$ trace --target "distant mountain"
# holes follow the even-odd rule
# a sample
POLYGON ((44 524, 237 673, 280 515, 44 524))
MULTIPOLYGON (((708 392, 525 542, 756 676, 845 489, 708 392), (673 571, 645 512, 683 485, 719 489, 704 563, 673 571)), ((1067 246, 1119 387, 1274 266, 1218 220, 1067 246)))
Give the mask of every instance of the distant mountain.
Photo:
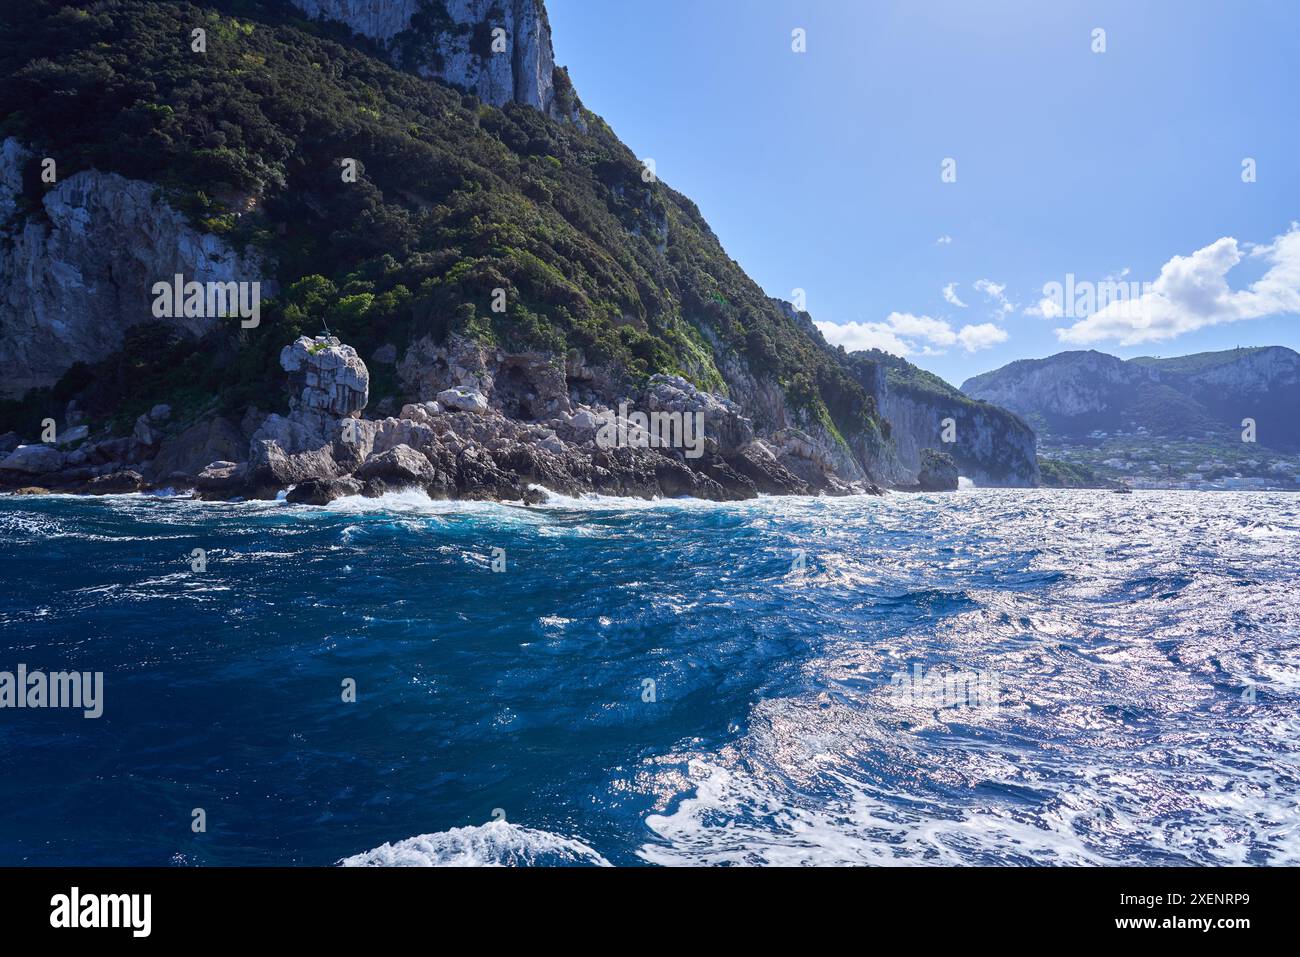
POLYGON ((1061 464, 1095 471, 1101 479, 1196 487, 1297 487, 1300 465, 1300 417, 1300 354, 1285 347, 1258 347, 1169 358, 1142 357, 1125 361, 1096 351, 1072 351, 1037 360, 1022 360, 965 381, 961 390, 967 396, 1004 406, 1022 416, 1038 433, 1042 453, 1061 464), (1254 442, 1244 437, 1243 420, 1254 420, 1254 442))
POLYGON ((1242 419, 1255 419, 1259 443, 1278 450, 1300 450, 1300 417, 1295 416, 1300 398, 1300 354, 1283 347, 1259 347, 1168 358, 1141 357, 1126 361, 1095 351, 1064 352, 1042 360, 1022 360, 965 381, 962 393, 1007 407, 1034 425, 1042 438, 1079 438, 1095 432, 1146 432, 1154 436, 1184 437, 1209 433, 1240 438, 1242 419))

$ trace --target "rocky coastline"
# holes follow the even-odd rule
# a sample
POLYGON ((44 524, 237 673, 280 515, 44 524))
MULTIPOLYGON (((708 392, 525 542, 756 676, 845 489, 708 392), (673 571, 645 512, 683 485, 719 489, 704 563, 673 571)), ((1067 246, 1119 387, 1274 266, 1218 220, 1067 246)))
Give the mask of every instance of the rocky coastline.
MULTIPOLYGON (((795 428, 760 436, 735 404, 674 376, 655 375, 639 393, 603 403, 596 392, 570 391, 563 371, 544 355, 501 356, 465 340, 425 348, 424 361, 400 370, 422 400, 403 405, 398 413, 367 418, 370 371, 353 348, 330 336, 303 337, 284 347, 279 358, 292 395, 287 415, 250 409, 241 420, 202 416, 185 423, 165 404, 139 416, 131 436, 94 435, 72 410, 52 441, 25 443, 13 433, 0 437, 0 490, 15 493, 115 494, 163 490, 190 491, 204 500, 277 499, 317 506, 350 495, 378 496, 394 491, 419 488, 433 498, 539 503, 550 492, 654 498, 692 497, 716 501, 746 500, 761 495, 882 494, 871 481, 845 481, 817 443, 795 428), (661 422, 687 427, 664 433, 661 422)), ((956 488, 956 468, 938 452, 923 469, 918 489, 956 488)))

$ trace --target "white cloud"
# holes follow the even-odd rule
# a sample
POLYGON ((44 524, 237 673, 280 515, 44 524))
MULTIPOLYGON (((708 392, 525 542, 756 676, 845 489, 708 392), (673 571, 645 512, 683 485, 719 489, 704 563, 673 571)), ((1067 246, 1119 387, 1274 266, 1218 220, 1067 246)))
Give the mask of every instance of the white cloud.
POLYGON ((1009 302, 1005 294, 1006 286, 987 279, 979 279, 974 283, 974 287, 985 294, 986 299, 990 302, 995 304, 999 312, 1005 314, 1014 311, 1015 305, 1009 302))
POLYGON ((1036 305, 1028 307, 1024 310, 1024 315, 1035 316, 1050 319, 1059 318, 1064 314, 1062 306, 1054 299, 1045 296, 1036 305))
POLYGON ((958 338, 967 352, 976 352, 1006 341, 1009 337, 1005 330, 993 323, 984 323, 977 325, 968 325, 963 327, 958 334, 958 338))
POLYGON ((946 321, 928 316, 893 312, 882 322, 854 322, 840 325, 828 322, 816 322, 816 326, 832 345, 842 345, 848 352, 876 348, 900 356, 941 354, 949 347, 960 345, 968 352, 975 352, 1004 341, 1009 337, 1006 331, 992 323, 964 326, 956 330, 946 321))
POLYGON ((1070 326, 1055 330, 1061 342, 1084 345, 1110 340, 1126 345, 1166 340, 1209 326, 1282 314, 1300 313, 1300 224, 1292 223, 1290 230, 1266 245, 1252 245, 1247 254, 1235 238, 1225 237, 1186 256, 1174 256, 1162 267, 1159 277, 1139 299, 1113 303, 1070 326), (1270 266, 1264 275, 1244 289, 1231 290, 1226 276, 1246 256, 1263 259, 1270 266))
POLYGON ((951 282, 944 287, 942 291, 944 299, 951 304, 963 308, 967 308, 966 304, 961 301, 956 294, 955 290, 957 283, 951 282))
POLYGON ((936 241, 935 245, 945 245, 953 243, 953 238, 947 234, 942 234, 936 241))

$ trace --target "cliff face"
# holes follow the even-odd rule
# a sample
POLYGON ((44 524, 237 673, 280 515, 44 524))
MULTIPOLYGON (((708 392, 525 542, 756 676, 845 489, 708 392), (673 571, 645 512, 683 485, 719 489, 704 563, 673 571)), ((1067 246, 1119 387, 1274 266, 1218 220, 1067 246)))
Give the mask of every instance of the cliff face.
MULTIPOLYGON (((217 236, 198 232, 160 198, 153 183, 129 180, 117 174, 86 171, 74 174, 44 193, 41 215, 20 216, 17 211, 23 183, 23 167, 31 154, 11 137, 0 148, 0 302, 5 310, 0 326, 0 367, 8 373, 0 379, 0 397, 19 397, 30 388, 51 385, 75 362, 95 362, 120 348, 125 330, 139 323, 152 321, 153 284, 182 274, 187 281, 260 281, 263 264, 254 256, 240 256, 217 236)), ((182 317, 165 320, 189 335, 200 336, 226 320, 182 317)))
POLYGON ((897 485, 917 482, 926 449, 945 452, 952 456, 962 476, 970 478, 977 486, 1038 486, 1039 480, 1035 435, 1029 427, 995 406, 947 401, 941 396, 886 386, 881 405, 882 413, 890 424, 894 456, 898 468, 891 478, 897 485), (952 418, 955 440, 951 443, 943 442, 943 419, 952 418))
POLYGON ((899 486, 917 485, 929 451, 950 454, 961 475, 979 486, 1033 487, 1040 484, 1036 435, 1029 425, 1003 407, 972 400, 942 380, 893 355, 874 350, 848 356, 857 377, 870 392, 889 428, 888 438, 875 456, 880 481, 899 486))
POLYGON ((576 117, 573 105, 557 104, 554 57, 549 26, 541 0, 292 0, 306 14, 344 23, 355 32, 376 41, 396 54, 398 61, 421 74, 468 89, 485 102, 499 107, 511 102, 533 107, 557 119, 576 117), (504 50, 493 50, 493 29, 504 30, 504 50))

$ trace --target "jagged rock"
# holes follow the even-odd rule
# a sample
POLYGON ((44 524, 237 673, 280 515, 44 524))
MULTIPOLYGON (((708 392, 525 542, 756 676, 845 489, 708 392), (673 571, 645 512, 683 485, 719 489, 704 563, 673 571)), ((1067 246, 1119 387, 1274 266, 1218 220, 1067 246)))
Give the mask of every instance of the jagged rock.
POLYGON ((0 472, 7 472, 31 475, 43 475, 57 472, 65 466, 66 456, 53 446, 42 444, 33 444, 18 447, 0 462, 0 472))
POLYGON ((715 482, 724 493, 726 500, 745 500, 757 497, 759 491, 755 483, 732 467, 727 460, 717 455, 712 455, 691 462, 691 467, 715 482))
MULTIPOLYGON (((554 77, 554 57, 547 18, 538 0, 454 0, 441 8, 447 16, 447 29, 433 35, 425 28, 417 31, 413 62, 403 64, 419 72, 469 90, 485 102, 499 107, 511 102, 533 107, 557 119, 577 119, 576 103, 565 102, 563 97, 557 98, 554 77), (506 50, 482 54, 475 39, 498 27, 504 30, 506 50)), ((341 21, 357 32, 387 46, 413 26, 413 17, 422 10, 421 0, 292 0, 306 14, 341 21)))
POLYGON ((595 434, 600 425, 600 421, 594 412, 586 408, 581 408, 568 419, 567 425, 579 436, 588 437, 595 434))
POLYGON ((522 498, 523 491, 518 474, 506 473, 497 465, 490 453, 478 446, 468 446, 461 451, 456 462, 456 489, 460 496, 469 499, 504 499, 517 500, 522 498))
POLYGON ((215 461, 243 458, 247 445, 237 426, 228 419, 219 417, 198 422, 177 435, 163 439, 156 456, 146 472, 155 482, 175 479, 193 479, 207 465, 215 461))
POLYGON ((492 380, 491 402, 511 418, 536 420, 551 417, 569 410, 570 402, 563 364, 543 353, 529 353, 499 354, 493 357, 496 365, 492 380))
POLYGON ((369 457, 355 473, 356 477, 361 480, 380 479, 390 486, 397 487, 420 485, 433 481, 436 477, 436 469, 424 454, 406 445, 399 445, 369 457))
POLYGON ((262 441, 273 441, 289 454, 313 451, 332 444, 339 427, 336 419, 324 413, 297 408, 286 417, 273 413, 267 416, 251 435, 249 445, 250 449, 262 441))
POLYGON ((702 413, 703 435, 718 442, 718 451, 724 455, 745 445, 754 439, 755 435, 752 421, 740 414, 738 406, 726 399, 700 390, 680 376, 656 375, 651 378, 646 397, 647 406, 651 411, 676 412, 687 414, 702 413))
POLYGON ((232 498, 242 496, 247 487, 246 466, 232 461, 216 461, 203 468, 195 480, 195 486, 203 498, 232 498))
POLYGON ((434 441, 436 434, 432 425, 408 419, 387 418, 377 423, 373 443, 374 451, 381 452, 403 445, 418 449, 424 449, 434 441))
POLYGON ((48 495, 52 493, 49 489, 37 486, 26 486, 17 489, 12 493, 15 495, 48 495))
POLYGON ((285 497, 289 503, 322 506, 340 498, 360 494, 362 490, 362 484, 349 476, 337 478, 310 479, 295 486, 285 497))
POLYGON ((121 494, 139 491, 145 485, 143 475, 133 470, 123 470, 91 478, 87 485, 86 491, 90 494, 98 495, 109 494, 121 494))
POLYGON ((665 497, 676 497, 687 496, 718 501, 723 501, 732 498, 720 484, 708 476, 689 468, 683 463, 673 458, 652 451, 647 457, 651 459, 652 468, 659 491, 665 497))
POLYGON ((409 346, 397 369, 399 379, 405 392, 423 399, 435 398, 444 389, 460 387, 478 391, 491 390, 492 376, 488 369, 488 350, 480 344, 461 336, 453 335, 445 345, 436 344, 431 337, 422 337, 409 346))
POLYGON ((922 491, 946 491, 957 490, 959 483, 958 467, 950 454, 927 448, 921 452, 921 467, 918 479, 918 485, 922 491))
POLYGON ((437 397, 437 401, 444 407, 461 411, 480 413, 487 413, 489 406, 487 400, 481 392, 465 388, 454 387, 440 392, 437 397))
POLYGON ((338 477, 339 471, 328 448, 298 453, 287 453, 274 440, 261 440, 253 444, 248 471, 252 497, 272 498, 287 486, 315 479, 325 479, 338 477))
POLYGON ((726 462, 738 473, 750 481, 759 493, 776 495, 807 495, 812 491, 808 484, 778 462, 772 452, 758 440, 729 455, 726 462))
POLYGON ((365 408, 368 401, 369 372, 355 349, 340 342, 337 337, 301 337, 283 348, 280 355, 280 365, 290 374, 291 386, 295 394, 294 407, 339 416, 355 415, 365 408))
POLYGON ((78 425, 71 428, 65 429, 57 435, 57 444, 60 446, 70 446, 85 440, 89 434, 89 427, 85 425, 78 425))
POLYGON ((142 414, 137 418, 133 432, 133 437, 140 445, 150 448, 158 445, 162 440, 164 436, 162 423, 170 418, 171 410, 169 405, 156 405, 149 412, 142 414))
POLYGON ((9 138, 0 143, 0 227, 4 226, 16 211, 18 198, 23 193, 23 167, 32 155, 13 138, 9 138))

